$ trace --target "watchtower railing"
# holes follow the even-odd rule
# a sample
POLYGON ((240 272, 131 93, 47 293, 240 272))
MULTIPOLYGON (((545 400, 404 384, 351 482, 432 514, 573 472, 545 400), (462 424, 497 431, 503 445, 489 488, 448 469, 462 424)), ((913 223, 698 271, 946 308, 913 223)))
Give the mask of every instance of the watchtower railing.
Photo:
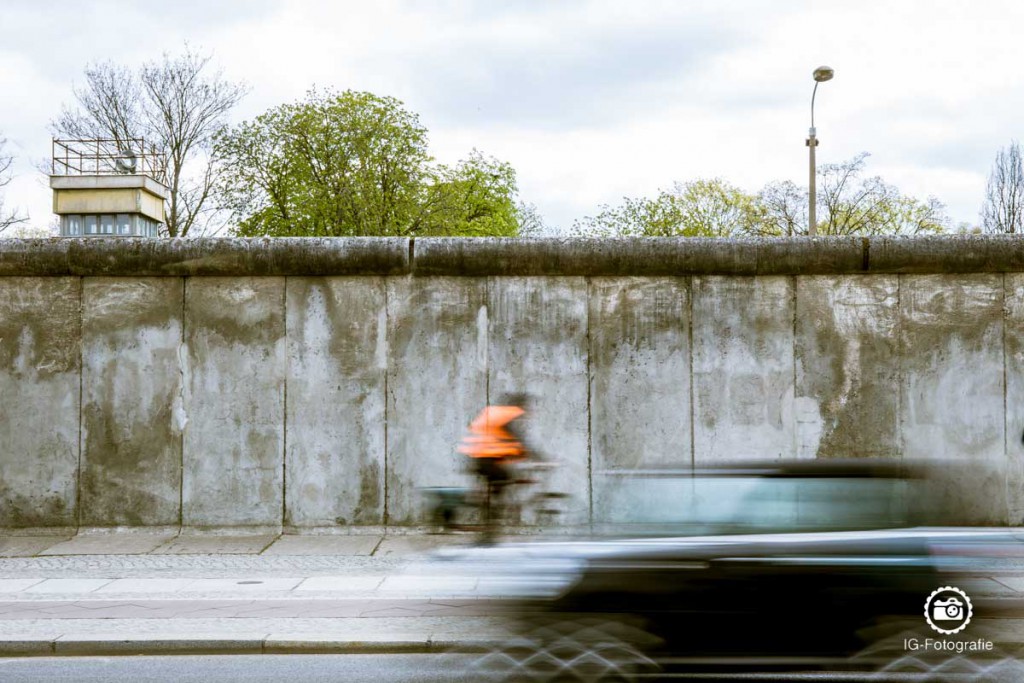
POLYGON ((152 146, 147 147, 144 138, 132 138, 128 139, 86 139, 78 140, 62 139, 52 139, 51 175, 144 175, 163 183, 166 171, 166 158, 152 146))

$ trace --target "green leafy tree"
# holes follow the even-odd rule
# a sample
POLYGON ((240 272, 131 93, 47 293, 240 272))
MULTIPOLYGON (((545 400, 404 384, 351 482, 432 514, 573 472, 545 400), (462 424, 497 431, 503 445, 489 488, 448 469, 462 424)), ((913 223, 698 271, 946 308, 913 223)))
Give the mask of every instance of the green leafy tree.
POLYGON ((616 206, 602 205, 598 214, 575 221, 572 232, 579 236, 611 237, 616 236, 648 236, 669 234, 670 230, 680 229, 683 222, 675 195, 661 190, 656 198, 634 198, 624 197, 622 204, 616 206))
POLYGON ((936 234, 945 232, 951 228, 951 221, 947 214, 945 205, 932 195, 925 200, 921 200, 901 194, 889 204, 880 222, 882 228, 872 234, 909 235, 936 234))
POLYGON ((525 211, 516 204, 517 185, 516 174, 511 165, 473 150, 469 158, 460 162, 453 168, 441 166, 436 169, 425 189, 426 198, 410 231, 416 234, 476 236, 514 236, 520 233, 520 226, 526 217, 525 211))
POLYGON ((670 191, 663 190, 654 198, 625 198, 622 204, 615 207, 604 205, 596 216, 589 216, 574 224, 574 232, 579 235, 614 236, 658 236, 723 237, 752 234, 760 228, 761 209, 754 197, 719 179, 701 179, 685 183, 676 183, 670 191))
POLYGON ((304 102, 282 105, 220 134, 214 150, 222 164, 221 191, 237 223, 236 234, 247 236, 396 236, 461 235, 516 236, 523 213, 516 204, 516 173, 510 165, 476 152, 452 167, 435 165, 429 154, 427 132, 417 117, 394 98, 353 91, 338 93, 312 90, 304 102))
MULTIPOLYGON (((672 191, 662 191, 654 198, 625 199, 618 207, 603 206, 598 214, 576 222, 573 232, 577 235, 727 237, 752 236, 792 236, 808 234, 808 189, 789 181, 768 183, 757 195, 750 195, 720 179, 676 183, 672 191)), ((821 166, 818 170, 818 235, 911 235, 944 232, 949 224, 944 205, 932 196, 923 201, 903 194, 879 177, 864 177, 866 153, 845 162, 821 166)))

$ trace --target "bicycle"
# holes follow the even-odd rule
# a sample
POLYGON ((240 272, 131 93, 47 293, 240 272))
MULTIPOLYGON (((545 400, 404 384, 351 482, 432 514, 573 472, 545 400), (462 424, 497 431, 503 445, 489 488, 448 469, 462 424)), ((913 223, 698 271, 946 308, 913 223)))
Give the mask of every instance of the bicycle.
POLYGON ((429 519, 445 533, 462 532, 482 533, 484 541, 493 541, 500 529, 513 519, 522 520, 524 512, 534 512, 536 526, 550 526, 563 511, 563 505, 569 494, 544 490, 537 491, 522 501, 515 500, 515 494, 519 487, 542 483, 557 466, 553 463, 543 462, 523 462, 511 466, 513 476, 506 482, 497 487, 482 476, 477 486, 469 488, 455 487, 428 487, 421 489, 431 500, 429 519))

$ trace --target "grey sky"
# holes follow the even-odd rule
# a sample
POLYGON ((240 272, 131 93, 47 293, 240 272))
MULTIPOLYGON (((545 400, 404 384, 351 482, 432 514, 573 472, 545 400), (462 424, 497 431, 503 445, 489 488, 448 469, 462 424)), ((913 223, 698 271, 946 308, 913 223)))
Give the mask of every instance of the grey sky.
POLYGON ((722 177, 751 192, 776 179, 806 183, 806 147, 812 69, 823 63, 836 68, 836 78, 819 89, 816 115, 822 164, 844 160, 864 150, 871 153, 867 169, 921 199, 932 194, 947 204, 954 220, 976 223, 988 171, 997 150, 1020 136, 1019 113, 1024 105, 1024 82, 1015 67, 1024 62, 1024 43, 1017 35, 1024 19, 1024 3, 991 1, 970 3, 927 0, 836 2, 671 1, 459 2, 182 1, 174 3, 0 1, 0 130, 18 158, 18 178, 6 189, 7 204, 28 208, 36 225, 50 222, 48 189, 32 164, 49 153, 48 121, 56 115, 87 62, 109 59, 131 65, 180 49, 184 41, 210 52, 229 78, 247 81, 253 89, 234 116, 245 119, 283 102, 300 99, 310 86, 359 89, 401 98, 430 131, 433 152, 441 161, 453 162, 475 148, 511 162, 518 169, 522 199, 535 203, 549 223, 564 228, 601 205, 698 177, 722 177))

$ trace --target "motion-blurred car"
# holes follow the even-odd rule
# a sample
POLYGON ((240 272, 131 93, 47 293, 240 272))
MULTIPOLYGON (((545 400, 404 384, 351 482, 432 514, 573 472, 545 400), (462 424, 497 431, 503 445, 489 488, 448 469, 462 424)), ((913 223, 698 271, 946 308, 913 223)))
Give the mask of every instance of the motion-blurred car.
MULTIPOLYGON (((727 467, 712 471, 672 473, 662 470, 652 477, 668 485, 642 484, 648 504, 656 488, 676 492, 676 507, 687 511, 679 522, 710 535, 607 539, 507 547, 493 554, 496 572, 535 577, 551 593, 548 598, 521 601, 514 634, 474 660, 474 671, 498 680, 631 680, 639 675, 684 671, 832 669, 878 667, 881 661, 863 655, 887 640, 909 632, 927 635, 923 607, 931 592, 948 582, 957 566, 935 555, 935 547, 962 547, 977 540, 979 531, 921 527, 940 504, 926 471, 896 463, 804 461, 727 467)), ((670 529, 670 498, 650 506, 660 517, 655 528, 635 520, 630 529, 670 529)), ((996 531, 983 533, 987 547, 1020 541, 996 531)))

